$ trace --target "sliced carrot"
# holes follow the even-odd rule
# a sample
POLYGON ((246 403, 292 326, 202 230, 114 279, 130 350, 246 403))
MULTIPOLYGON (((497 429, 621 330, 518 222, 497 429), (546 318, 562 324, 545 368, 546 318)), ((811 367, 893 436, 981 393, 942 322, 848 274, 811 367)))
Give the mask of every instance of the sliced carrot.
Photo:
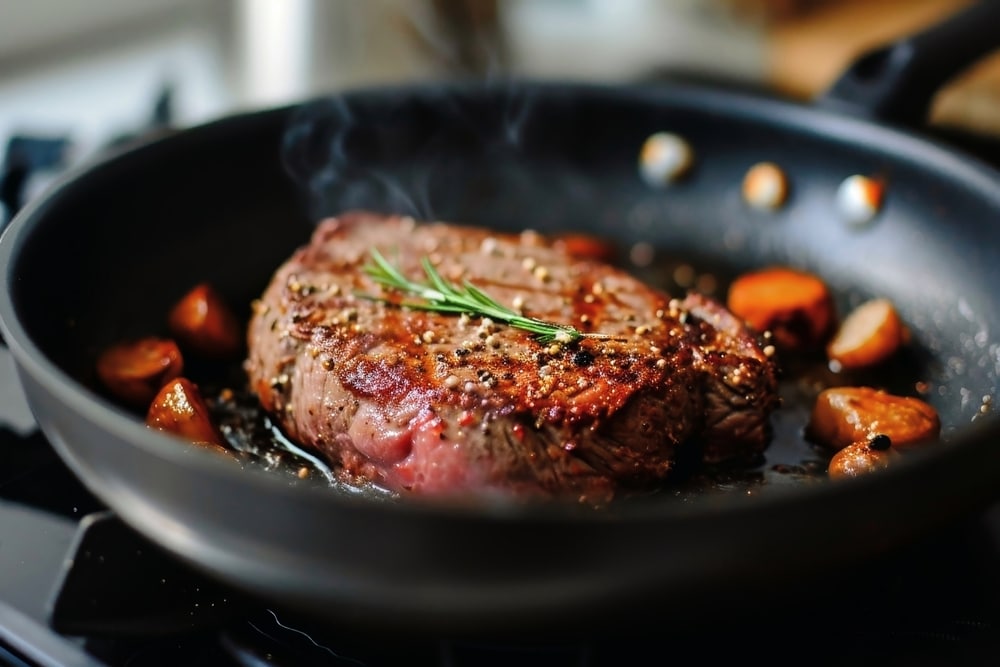
POLYGON ((205 358, 217 360, 233 360, 239 355, 242 348, 242 333, 237 318, 216 289, 207 283, 201 283, 192 289, 174 305, 168 316, 168 324, 171 332, 184 347, 205 358))
POLYGON ((184 365, 181 351, 173 340, 154 337, 144 337, 139 339, 119 342, 102 351, 96 362, 96 372, 101 382, 115 398, 132 407, 145 408, 165 383, 181 375, 184 365))
POLYGON ((771 332, 776 344, 783 349, 803 351, 818 348, 825 343, 836 323, 836 312, 832 296, 823 280, 810 273, 785 267, 770 267, 741 275, 731 284, 728 294, 727 305, 732 312, 759 332, 771 332))
POLYGON ((866 442, 879 435, 888 436, 897 450, 904 450, 919 442, 938 437, 941 428, 939 416, 932 406, 917 398, 893 395, 881 390, 868 387, 838 387, 824 390, 817 398, 806 427, 806 435, 810 440, 835 449, 841 449, 855 442, 866 442))
POLYGON ((182 377, 173 380, 164 386, 152 401, 146 416, 146 424, 150 427, 174 434, 197 444, 203 444, 225 449, 226 441, 212 420, 209 408, 198 388, 191 380, 182 377))
POLYGON ((850 313, 843 321, 827 348, 827 353, 830 360, 839 363, 843 369, 857 369, 875 365, 888 359, 903 345, 907 335, 907 330, 893 304, 888 299, 878 298, 863 303, 850 313))

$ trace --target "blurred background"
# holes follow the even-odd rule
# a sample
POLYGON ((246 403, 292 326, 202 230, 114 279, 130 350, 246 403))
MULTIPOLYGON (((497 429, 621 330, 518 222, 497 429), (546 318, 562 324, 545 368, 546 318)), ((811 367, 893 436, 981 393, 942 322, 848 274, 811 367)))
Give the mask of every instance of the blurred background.
MULTIPOLYGON (((0 206, 14 207, 20 192, 39 188, 44 172, 112 144, 165 127, 182 127, 241 110, 279 105, 316 95, 366 84, 462 77, 485 79, 517 76, 623 81, 679 75, 712 79, 727 84, 763 87, 782 95, 806 99, 823 90, 858 52, 933 22, 964 5, 969 0, 0 0, 0 138, 7 177, 0 191, 0 206), (26 164, 32 167, 31 183, 17 181, 26 164)), ((996 99, 1000 94, 1000 61, 994 58, 940 94, 933 121, 1000 133, 996 99)))

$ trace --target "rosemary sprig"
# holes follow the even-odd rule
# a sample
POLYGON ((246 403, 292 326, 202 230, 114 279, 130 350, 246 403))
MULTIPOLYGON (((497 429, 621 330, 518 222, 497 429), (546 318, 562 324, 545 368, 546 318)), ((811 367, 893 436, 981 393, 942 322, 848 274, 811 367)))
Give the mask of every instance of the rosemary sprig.
MULTIPOLYGON (((486 317, 532 333, 541 344, 572 343, 584 338, 607 338, 606 334, 588 333, 582 332, 572 326, 549 322, 525 316, 499 303, 468 281, 460 285, 446 281, 426 257, 422 258, 421 263, 428 282, 416 282, 407 278, 375 248, 370 251, 372 261, 361 269, 377 283, 423 299, 423 301, 405 301, 398 304, 405 307, 441 313, 466 314, 473 316, 486 317)), ((386 301, 369 295, 360 295, 365 298, 386 301)))

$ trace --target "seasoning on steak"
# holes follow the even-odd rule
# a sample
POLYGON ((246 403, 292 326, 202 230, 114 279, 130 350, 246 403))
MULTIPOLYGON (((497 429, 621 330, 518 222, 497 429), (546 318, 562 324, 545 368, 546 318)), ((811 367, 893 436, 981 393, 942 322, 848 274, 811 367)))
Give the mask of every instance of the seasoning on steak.
POLYGON ((622 493, 668 479, 682 453, 712 461, 751 460, 765 448, 770 437, 769 416, 778 404, 775 364, 761 348, 756 334, 719 304, 697 293, 676 300, 611 265, 571 256, 533 231, 511 236, 484 229, 359 212, 322 221, 310 241, 280 267, 255 307, 248 333, 249 352, 246 367, 253 391, 291 439, 322 454, 350 480, 367 480, 397 492, 437 496, 569 497, 599 505, 622 493), (608 334, 609 338, 585 338, 571 345, 539 343, 529 332, 475 317, 442 314, 400 306, 408 297, 378 285, 363 272, 373 246, 412 280, 426 280, 419 261, 426 256, 447 281, 472 283, 497 300, 535 318, 608 334))

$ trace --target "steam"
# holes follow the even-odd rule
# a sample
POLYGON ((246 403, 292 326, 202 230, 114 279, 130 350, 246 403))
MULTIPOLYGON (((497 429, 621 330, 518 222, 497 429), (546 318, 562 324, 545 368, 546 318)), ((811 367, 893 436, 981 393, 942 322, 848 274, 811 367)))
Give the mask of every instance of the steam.
MULTIPOLYGON (((384 119, 365 114, 358 118, 346 96, 333 96, 305 105, 294 117, 284 141, 284 161, 287 169, 304 188, 309 198, 310 214, 317 219, 345 210, 365 208, 389 213, 393 212, 422 217, 433 213, 422 194, 427 186, 418 187, 416 183, 405 184, 388 170, 372 164, 364 151, 351 151, 351 137, 378 136, 391 131, 384 119)), ((377 139, 376 145, 388 142, 377 139)))
POLYGON ((402 214, 425 220, 437 219, 453 210, 456 203, 471 193, 456 192, 459 183, 484 183, 501 170, 509 183, 516 167, 526 160, 520 149, 531 117, 532 96, 524 86, 511 83, 486 84, 408 85, 397 88, 359 90, 314 101, 297 109, 284 137, 283 164, 308 196, 310 216, 315 220, 352 209, 402 214))
POLYGON ((468 193, 454 192, 460 183, 471 181, 485 184, 489 174, 507 170, 503 178, 509 182, 515 165, 525 157, 519 154, 534 103, 526 88, 504 73, 506 56, 499 3, 472 1, 449 2, 397 0, 380 0, 371 6, 383 29, 390 28, 394 39, 408 42, 415 61, 431 62, 433 70, 444 74, 449 83, 404 84, 398 89, 356 89, 306 104, 295 111, 284 139, 283 160, 286 168, 306 194, 310 216, 316 220, 351 209, 403 214, 426 220, 440 218, 461 208, 455 202, 467 199, 468 193))
POLYGON ((520 146, 522 135, 522 130, 530 114, 533 104, 533 96, 527 94, 526 90, 510 82, 507 87, 506 103, 503 108, 504 112, 503 126, 505 139, 509 145, 516 147, 520 146))

